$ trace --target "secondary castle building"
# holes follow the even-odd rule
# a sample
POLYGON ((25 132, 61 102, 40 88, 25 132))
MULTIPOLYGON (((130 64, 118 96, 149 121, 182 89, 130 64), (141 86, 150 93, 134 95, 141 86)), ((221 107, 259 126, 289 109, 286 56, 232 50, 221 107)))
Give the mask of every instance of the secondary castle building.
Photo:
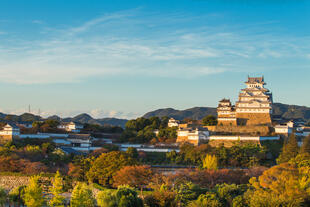
POLYGON ((272 97, 272 93, 268 89, 264 87, 266 84, 263 77, 248 77, 248 79, 245 83, 247 88, 241 90, 239 94, 239 98, 235 105, 232 105, 230 99, 224 99, 220 101, 217 109, 218 119, 218 124, 221 125, 265 125, 271 124, 272 104, 273 102, 272 97))

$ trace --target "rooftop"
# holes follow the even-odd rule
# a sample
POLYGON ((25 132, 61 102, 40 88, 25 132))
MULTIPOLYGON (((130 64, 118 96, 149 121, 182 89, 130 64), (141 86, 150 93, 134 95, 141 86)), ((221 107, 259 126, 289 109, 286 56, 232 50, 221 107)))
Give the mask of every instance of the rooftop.
POLYGON ((259 83, 263 83, 264 85, 264 77, 263 76, 261 77, 248 77, 248 81, 245 83, 253 83, 251 84, 259 83))

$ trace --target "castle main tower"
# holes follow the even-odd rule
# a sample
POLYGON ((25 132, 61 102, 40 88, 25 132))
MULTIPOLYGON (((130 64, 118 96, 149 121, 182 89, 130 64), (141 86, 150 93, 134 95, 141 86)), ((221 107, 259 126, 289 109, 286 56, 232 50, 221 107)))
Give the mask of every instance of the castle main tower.
POLYGON ((239 94, 239 98, 235 106, 232 106, 230 101, 226 99, 221 100, 217 109, 218 117, 218 123, 221 125, 257 125, 265 125, 271 124, 272 106, 273 101, 272 98, 272 94, 269 90, 264 87, 266 84, 264 81, 264 77, 249 77, 246 83, 246 88, 241 90, 239 94))
POLYGON ((267 84, 264 81, 264 77, 248 77, 248 81, 244 83, 248 86, 239 93, 239 99, 236 103, 236 116, 238 124, 243 125, 254 125, 267 124, 271 124, 272 104, 273 102, 272 97, 272 93, 267 89, 263 87, 267 84))

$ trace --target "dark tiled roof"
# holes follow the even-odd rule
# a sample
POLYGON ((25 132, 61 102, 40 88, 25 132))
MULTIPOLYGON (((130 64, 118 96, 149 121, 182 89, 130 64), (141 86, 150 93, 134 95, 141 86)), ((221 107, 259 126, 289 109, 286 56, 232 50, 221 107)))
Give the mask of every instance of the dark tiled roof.
POLYGON ((84 153, 82 152, 80 152, 71 148, 72 147, 60 147, 61 150, 68 154, 80 155, 84 155, 84 153))
POLYGON ((91 135, 89 134, 69 134, 68 139, 81 139, 86 140, 91 139, 91 135))
POLYGON ((264 77, 248 77, 248 79, 247 83, 264 83, 264 77))

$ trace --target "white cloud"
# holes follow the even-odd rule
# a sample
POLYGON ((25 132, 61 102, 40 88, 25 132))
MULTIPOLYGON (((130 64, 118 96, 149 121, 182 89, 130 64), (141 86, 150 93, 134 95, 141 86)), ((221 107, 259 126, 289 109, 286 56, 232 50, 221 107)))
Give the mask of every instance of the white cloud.
POLYGON ((138 113, 129 112, 125 112, 114 110, 110 110, 96 109, 92 109, 94 110, 90 110, 89 113, 93 118, 105 118, 107 117, 112 118, 116 118, 131 119, 136 118, 142 115, 138 113))
MULTIPOLYGON (((186 78, 225 72, 226 71, 240 71, 241 68, 249 65, 249 61, 257 62, 261 59, 282 58, 297 56, 304 57, 304 53, 310 50, 303 45, 310 40, 303 37, 303 41, 287 39, 269 35, 260 35, 244 33, 219 27, 209 27, 203 26, 196 28, 185 28, 181 30, 175 31, 175 25, 182 26, 183 21, 191 21, 183 15, 176 14, 165 17, 142 15, 135 11, 128 11, 104 15, 80 24, 75 27, 69 26, 65 28, 49 28, 48 32, 39 37, 37 41, 31 41, 10 39, 15 44, 8 46, 0 45, 0 81, 21 84, 40 84, 78 82, 88 78, 119 74, 143 76, 147 75, 186 78), (226 67, 223 63, 230 63, 235 67, 226 67), (150 32, 148 27, 155 28, 150 32), (165 25, 161 26, 164 21, 165 25)), ((42 23, 39 19, 32 23, 42 23)))
MULTIPOLYGON (((62 117, 60 118, 72 117, 76 116, 82 113, 86 113, 96 119, 105 118, 114 118, 129 119, 133 119, 142 116, 142 114, 138 113, 130 112, 126 112, 114 110, 109 110, 97 109, 82 111, 84 110, 67 110, 61 111, 63 110, 50 109, 40 110, 40 114, 38 109, 31 109, 31 113, 37 115, 39 115, 44 118, 55 115, 62 117)), ((19 108, 15 109, 0 109, 0 113, 19 115, 29 112, 27 108, 19 108)))

